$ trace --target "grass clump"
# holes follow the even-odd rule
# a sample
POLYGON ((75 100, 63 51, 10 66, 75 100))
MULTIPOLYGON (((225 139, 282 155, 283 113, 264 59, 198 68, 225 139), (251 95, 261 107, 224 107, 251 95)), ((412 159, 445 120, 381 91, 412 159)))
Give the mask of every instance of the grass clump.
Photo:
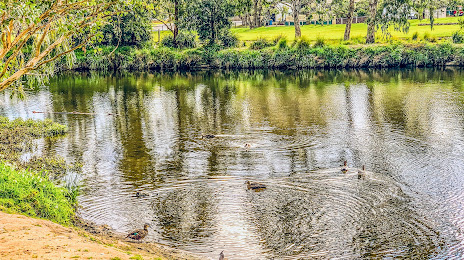
POLYGON ((278 49, 286 49, 288 46, 287 38, 283 37, 282 39, 281 37, 277 44, 278 49))
POLYGON ((12 166, 0 161, 0 209, 12 213, 20 213, 35 217, 44 218, 62 224, 70 225, 75 213, 75 205, 77 194, 66 189, 55 185, 52 181, 40 174, 34 171, 24 170, 16 170, 12 166))
POLYGON ((303 37, 299 37, 294 43, 294 45, 295 49, 299 50, 303 50, 311 48, 311 46, 310 42, 307 38, 303 37))
POLYGON ((264 38, 260 38, 250 44, 250 49, 255 50, 263 49, 269 47, 273 46, 274 44, 270 41, 264 38))
POLYGON ((453 33, 452 38, 453 43, 459 44, 464 42, 464 32, 462 31, 455 31, 457 32, 453 33))
POLYGON ((413 33, 412 38, 413 41, 417 41, 419 38, 419 34, 417 31, 413 33))
POLYGON ((316 41, 314 45, 315 48, 320 48, 325 46, 326 44, 325 39, 321 37, 317 37, 316 41))

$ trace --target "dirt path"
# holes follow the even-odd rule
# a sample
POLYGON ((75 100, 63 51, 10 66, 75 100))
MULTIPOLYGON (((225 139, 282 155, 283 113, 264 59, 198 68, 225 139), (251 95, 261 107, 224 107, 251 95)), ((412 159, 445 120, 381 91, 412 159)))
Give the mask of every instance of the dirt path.
POLYGON ((0 211, 0 259, 100 259, 175 259, 201 259, 183 252, 152 243, 136 243, 126 242, 114 237, 94 235, 84 231, 71 228, 64 227, 60 225, 46 220, 36 219, 20 215, 9 214, 0 211))

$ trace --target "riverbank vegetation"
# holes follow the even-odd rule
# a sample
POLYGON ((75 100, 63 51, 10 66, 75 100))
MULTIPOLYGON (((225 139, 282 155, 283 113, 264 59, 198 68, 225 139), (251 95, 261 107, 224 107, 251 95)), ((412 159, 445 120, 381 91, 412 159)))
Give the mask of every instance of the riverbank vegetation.
POLYGON ((74 68, 80 70, 126 70, 130 71, 153 70, 170 70, 216 68, 227 69, 284 69, 307 68, 374 68, 397 67, 424 67, 449 65, 454 66, 464 66, 464 47, 447 42, 438 44, 425 43, 409 44, 398 42, 386 45, 352 47, 343 45, 326 45, 323 40, 315 43, 302 39, 290 45, 285 45, 285 38, 276 43, 268 42, 269 46, 262 44, 263 48, 250 49, 246 48, 225 49, 215 46, 200 48, 180 50, 165 47, 136 49, 128 48, 120 48, 111 55, 107 55, 113 48, 107 48, 101 49, 98 55, 84 55, 78 53, 78 62, 74 68))
POLYGON ((74 217, 75 211, 77 192, 72 192, 67 189, 56 185, 44 175, 36 171, 15 168, 15 167, 7 163, 0 161, 0 210, 10 213, 21 213, 30 216, 47 219, 62 224, 69 225, 74 217))
POLYGON ((302 68, 428 66, 460 65, 460 46, 454 46, 443 42, 461 43, 463 20, 458 18, 463 0, 398 1, 394 0, 342 0, 326 1, 300 0, 296 1, 276 0, 267 1, 255 0, 161 0, 149 3, 142 1, 68 1, 60 0, 55 2, 37 1, 8 1, 0 8, 2 33, 0 51, 0 91, 11 85, 21 89, 26 82, 32 85, 45 83, 49 75, 64 69, 178 69, 201 68, 302 68), (169 33, 157 33, 152 30, 154 21, 168 29, 169 33), (362 17, 363 24, 351 24, 354 17, 362 17), (232 28, 232 18, 246 28, 232 28), (266 27, 271 23, 287 24, 290 26, 266 27), (447 14, 455 17, 440 20, 434 19, 447 14), (454 53, 443 57, 437 56, 446 50, 454 53), (343 24, 332 25, 337 18, 343 24), (157 43, 152 40, 158 34, 157 43), (419 20, 409 20, 412 16, 419 20), (437 47, 428 45, 438 43, 437 47), (311 23, 320 25, 303 25, 311 23))
POLYGON ((55 123, 50 120, 25 120, 21 119, 11 120, 0 116, 0 210, 12 213, 21 213, 30 216, 48 219, 61 224, 70 224, 74 217, 78 193, 77 188, 57 185, 55 176, 64 174, 68 168, 78 168, 66 164, 63 159, 53 156, 32 156, 29 160, 21 159, 22 155, 33 152, 34 146, 34 139, 39 137, 48 138, 64 135, 68 130, 66 126, 55 123))

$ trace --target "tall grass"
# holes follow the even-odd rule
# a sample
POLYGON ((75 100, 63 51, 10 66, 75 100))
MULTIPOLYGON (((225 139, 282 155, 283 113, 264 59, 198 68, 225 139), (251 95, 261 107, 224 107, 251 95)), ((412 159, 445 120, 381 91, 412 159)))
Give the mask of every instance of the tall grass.
MULTIPOLYGON (((433 44, 426 42, 410 44, 398 42, 393 42, 388 45, 365 45, 357 47, 351 47, 344 45, 328 45, 320 43, 316 47, 312 46, 308 40, 302 38, 288 46, 283 41, 276 46, 259 49, 239 49, 201 48, 182 50, 178 50, 167 48, 133 49, 124 56, 122 60, 117 60, 121 57, 118 53, 106 63, 116 70, 142 71, 147 70, 178 70, 208 68, 234 68, 238 69, 273 68, 343 68, 406 67, 443 66, 447 65, 464 66, 464 47, 448 43, 441 43, 433 44)), ((88 69, 85 64, 79 64, 78 69, 88 69)))
POLYGON ((77 194, 76 190, 70 190, 56 186, 52 181, 37 172, 25 170, 15 170, 12 166, 0 161, 0 210, 12 213, 22 213, 30 216, 48 219, 61 224, 70 224, 75 213, 75 206, 77 194))

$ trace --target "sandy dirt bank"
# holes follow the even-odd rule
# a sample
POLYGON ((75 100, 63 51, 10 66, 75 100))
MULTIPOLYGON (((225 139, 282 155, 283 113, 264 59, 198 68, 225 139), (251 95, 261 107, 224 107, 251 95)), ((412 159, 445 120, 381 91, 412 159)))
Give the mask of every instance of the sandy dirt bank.
POLYGON ((115 259, 183 259, 187 260, 204 259, 182 251, 173 249, 160 245, 152 243, 134 243, 124 240, 121 236, 116 234, 106 235, 100 232, 92 234, 80 228, 70 228, 45 220, 32 218, 25 216, 0 212, 0 259, 115 259))

